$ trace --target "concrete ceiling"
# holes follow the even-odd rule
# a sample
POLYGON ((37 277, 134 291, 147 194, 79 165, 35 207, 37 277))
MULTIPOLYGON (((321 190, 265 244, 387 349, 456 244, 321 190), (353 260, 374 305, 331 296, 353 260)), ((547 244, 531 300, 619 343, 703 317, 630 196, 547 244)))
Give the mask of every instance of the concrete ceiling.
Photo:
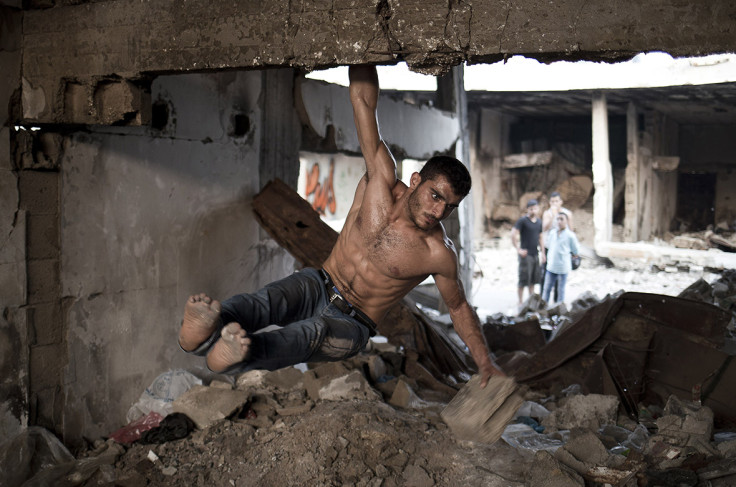
POLYGON ((591 100, 594 93, 605 92, 610 113, 624 115, 628 102, 633 102, 642 109, 655 109, 681 124, 736 124, 736 83, 722 83, 706 85, 619 89, 558 91, 550 92, 490 92, 472 91, 468 92, 468 103, 475 107, 481 106, 494 109, 511 115, 533 117, 590 116, 591 112, 591 100))
POLYGON ((22 120, 29 123, 112 124, 146 124, 150 116, 150 101, 147 97, 151 78, 161 73, 290 67, 307 69, 362 63, 393 64, 404 59, 411 69, 428 74, 442 74, 461 62, 490 63, 518 54, 547 61, 584 59, 613 61, 627 59, 640 52, 661 51, 679 57, 734 51, 734 0, 685 1, 677 0, 622 1, 596 0, 520 0, 516 1, 480 0, 449 2, 445 0, 376 0, 308 2, 235 0, 230 2, 110 0, 81 3, 75 0, 30 0, 30 7, 56 5, 52 8, 23 10, 22 33, 22 120))

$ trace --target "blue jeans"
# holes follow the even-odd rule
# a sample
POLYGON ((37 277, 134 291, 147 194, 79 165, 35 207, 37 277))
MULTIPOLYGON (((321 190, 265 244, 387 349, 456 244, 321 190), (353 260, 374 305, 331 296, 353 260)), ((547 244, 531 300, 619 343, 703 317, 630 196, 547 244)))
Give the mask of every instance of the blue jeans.
POLYGON ((546 270, 544 285, 543 298, 545 302, 549 303, 549 299, 552 288, 554 288, 556 283, 558 282, 558 289, 557 302, 564 302, 565 296, 565 290, 567 274, 556 274, 546 270))
POLYGON ((221 321, 211 336, 191 353, 202 356, 206 354, 220 337, 221 329, 228 323, 237 322, 247 333, 251 340, 248 359, 229 368, 225 373, 234 374, 257 369, 274 370, 299 363, 313 361, 339 361, 355 355, 363 349, 370 337, 370 330, 354 318, 345 314, 329 302, 324 282, 316 269, 306 268, 283 279, 270 283, 255 293, 236 295, 222 302, 221 321), (277 325, 281 328, 260 333, 255 333, 271 325, 277 325))

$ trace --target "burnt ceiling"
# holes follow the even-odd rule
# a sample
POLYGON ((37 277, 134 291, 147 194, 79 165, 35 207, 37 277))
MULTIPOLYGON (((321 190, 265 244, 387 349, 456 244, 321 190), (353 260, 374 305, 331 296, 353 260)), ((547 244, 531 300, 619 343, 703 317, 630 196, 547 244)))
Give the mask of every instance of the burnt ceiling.
POLYGON ((610 114, 625 115, 628 102, 633 102, 641 109, 651 109, 659 111, 680 124, 736 124, 736 83, 717 83, 719 84, 675 86, 668 87, 534 92, 502 92, 468 91, 468 102, 471 107, 487 107, 510 115, 531 117, 590 116, 592 96, 598 92, 605 93, 610 114))

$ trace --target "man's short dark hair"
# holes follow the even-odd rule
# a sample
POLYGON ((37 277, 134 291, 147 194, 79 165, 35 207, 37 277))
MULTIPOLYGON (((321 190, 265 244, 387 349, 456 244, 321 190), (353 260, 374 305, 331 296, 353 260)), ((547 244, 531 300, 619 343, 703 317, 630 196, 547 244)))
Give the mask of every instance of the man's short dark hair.
POLYGON ((561 197, 560 193, 557 191, 555 191, 550 194, 550 198, 557 197, 561 197))
POLYGON ((529 200, 528 201, 526 207, 529 208, 533 206, 534 206, 538 205, 538 201, 535 199, 531 199, 529 200))
POLYGON ((468 194, 471 188, 471 178, 468 170, 464 164, 457 159, 450 156, 434 156, 428 160, 419 172, 422 181, 433 180, 439 175, 445 176, 449 182, 455 194, 463 198, 468 194))

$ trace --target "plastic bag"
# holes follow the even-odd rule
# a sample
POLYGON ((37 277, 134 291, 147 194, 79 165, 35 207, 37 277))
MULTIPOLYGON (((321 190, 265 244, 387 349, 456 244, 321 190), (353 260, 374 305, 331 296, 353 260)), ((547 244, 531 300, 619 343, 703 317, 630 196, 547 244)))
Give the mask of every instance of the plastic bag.
POLYGON ((126 416, 127 423, 131 423, 137 419, 152 412, 156 412, 164 417, 172 412, 172 404, 174 400, 195 385, 201 385, 202 381, 188 371, 181 369, 175 369, 159 375, 145 391, 141 395, 138 401, 129 410, 126 416))
POLYGON ((505 429, 501 437, 506 443, 515 448, 529 450, 535 452, 541 450, 553 452, 565 444, 569 435, 569 431, 559 431, 553 435, 537 433, 533 428, 525 424, 510 424, 505 429))
POLYGON ((547 417, 550 413, 550 411, 542 405, 538 403, 531 401, 525 401, 516 413, 514 417, 525 416, 534 418, 538 420, 547 417))
POLYGON ((74 462, 74 457, 62 443, 52 433, 41 427, 32 426, 3 444, 0 450, 0 470, 3 474, 0 484, 12 486, 21 485, 28 479, 32 478, 39 472, 63 464, 74 462))

